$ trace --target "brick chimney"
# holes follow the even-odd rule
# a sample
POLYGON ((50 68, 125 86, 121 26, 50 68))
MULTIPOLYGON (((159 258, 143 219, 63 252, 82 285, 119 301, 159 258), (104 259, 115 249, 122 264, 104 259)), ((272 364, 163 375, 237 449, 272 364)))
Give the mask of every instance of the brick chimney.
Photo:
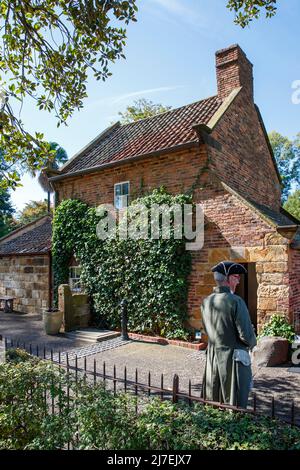
POLYGON ((229 96, 232 90, 239 87, 243 87, 251 101, 253 101, 253 64, 247 59, 246 55, 238 45, 233 45, 225 49, 220 50, 216 52, 216 61, 217 79, 218 95, 222 100, 229 96))

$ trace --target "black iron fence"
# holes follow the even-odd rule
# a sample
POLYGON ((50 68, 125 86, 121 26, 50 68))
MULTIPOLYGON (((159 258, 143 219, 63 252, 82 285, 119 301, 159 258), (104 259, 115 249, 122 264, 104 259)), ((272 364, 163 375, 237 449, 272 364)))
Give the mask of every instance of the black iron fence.
MULTIPOLYGON (((161 400, 169 399, 174 403, 182 400, 191 406, 195 402, 222 410, 231 410, 231 412, 264 416, 275 417, 291 425, 300 427, 300 419, 297 407, 294 398, 284 404, 284 411, 282 400, 277 399, 273 396, 267 399, 265 395, 261 397, 255 392, 250 394, 249 405, 247 409, 218 402, 209 401, 201 397, 201 390, 198 396, 192 393, 192 381, 188 380, 188 390, 180 390, 180 382, 178 374, 174 374, 172 382, 172 387, 165 387, 165 374, 160 374, 160 386, 153 384, 151 371, 147 374, 147 383, 139 381, 139 371, 135 368, 134 379, 129 379, 127 371, 127 367, 125 365, 122 376, 118 376, 116 365, 113 365, 113 374, 107 373, 107 365, 105 361, 100 366, 98 361, 94 358, 92 361, 92 368, 87 368, 87 357, 80 358, 72 351, 68 352, 64 352, 50 348, 45 345, 34 345, 25 343, 18 340, 3 338, 5 350, 12 348, 18 348, 26 351, 33 356, 50 361, 59 366, 65 369, 68 373, 72 372, 76 383, 79 377, 87 381, 92 385, 96 385, 101 380, 105 386, 110 383, 110 390, 115 394, 121 390, 127 393, 131 393, 138 397, 141 391, 144 397, 159 396, 161 400)), ((52 398, 51 405, 53 413, 55 413, 56 406, 52 398)), ((67 392, 69 397, 69 389, 67 392)))

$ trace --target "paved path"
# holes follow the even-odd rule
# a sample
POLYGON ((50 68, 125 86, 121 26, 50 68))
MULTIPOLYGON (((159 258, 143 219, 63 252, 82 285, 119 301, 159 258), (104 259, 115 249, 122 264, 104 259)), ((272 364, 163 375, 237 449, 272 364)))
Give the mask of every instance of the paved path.
POLYGON ((15 341, 19 341, 20 343, 32 344, 33 347, 38 344, 42 344, 49 348, 57 349, 61 349, 61 350, 73 348, 82 345, 81 341, 76 343, 62 335, 58 335, 52 336, 48 335, 44 332, 43 323, 39 315, 8 313, 0 312, 0 334, 4 337, 11 338, 15 341))
MULTIPOLYGON (((68 351, 71 366, 75 363, 75 351, 78 356, 78 367, 84 367, 84 358, 85 356, 87 369, 93 371, 95 359, 97 371, 102 372, 104 361, 107 375, 113 375, 114 365, 117 377, 124 377, 124 368, 126 367, 128 380, 134 380, 137 368, 139 382, 147 384, 151 373, 151 383, 160 387, 162 373, 164 377, 164 386, 171 389, 174 373, 178 374, 180 381, 180 389, 187 391, 191 379, 193 394, 200 395, 202 378, 205 362, 205 352, 198 352, 177 346, 156 344, 136 341, 123 342, 118 338, 102 344, 90 345, 86 343, 75 343, 62 335, 56 336, 49 336, 44 333, 42 321, 33 316, 21 316, 14 314, 4 314, 0 311, 0 334, 16 339, 27 344, 32 343, 33 347, 37 344, 43 345, 56 351, 68 351), (76 352, 73 348, 79 348, 76 352)), ((275 412, 281 415, 289 416, 291 407, 291 399, 295 400, 298 417, 297 421, 300 423, 300 376, 299 369, 288 364, 281 367, 263 368, 253 368, 254 380, 254 387, 253 391, 257 393, 258 401, 258 410, 270 412, 270 403, 273 395, 275 398, 275 412)))

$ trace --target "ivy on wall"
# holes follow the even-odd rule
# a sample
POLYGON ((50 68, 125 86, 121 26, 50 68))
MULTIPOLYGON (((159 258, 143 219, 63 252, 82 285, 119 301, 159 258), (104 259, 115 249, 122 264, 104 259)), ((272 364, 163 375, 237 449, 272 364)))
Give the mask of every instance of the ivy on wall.
MULTIPOLYGON (((149 238, 136 240, 119 238, 103 240, 98 239, 95 228, 102 217, 96 214, 96 210, 77 200, 64 200, 56 210, 53 222, 53 261, 55 292, 60 284, 68 282, 68 264, 73 254, 81 266, 81 280, 91 299, 94 323, 100 327, 120 328, 120 301, 125 297, 128 302, 128 326, 130 331, 161 335, 170 338, 187 338, 187 332, 184 327, 187 313, 188 277, 191 270, 191 253, 185 249, 185 239, 174 239, 174 218, 171 213, 171 224, 170 239, 163 239, 160 228, 158 239, 154 240, 149 238)), ((148 208, 153 204, 180 205, 191 203, 191 196, 181 194, 173 196, 160 189, 156 189, 150 194, 136 199, 131 205, 142 204, 148 208)))

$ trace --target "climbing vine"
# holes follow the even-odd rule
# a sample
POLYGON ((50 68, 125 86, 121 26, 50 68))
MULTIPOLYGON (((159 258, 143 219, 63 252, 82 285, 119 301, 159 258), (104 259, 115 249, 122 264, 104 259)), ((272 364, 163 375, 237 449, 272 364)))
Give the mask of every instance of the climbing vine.
MULTIPOLYGON (((74 255, 81 267, 81 279, 86 291, 90 295, 93 311, 93 319, 95 324, 102 327, 116 328, 120 326, 119 303, 125 297, 128 301, 129 330, 133 331, 178 338, 187 338, 187 331, 184 326, 187 315, 188 276, 191 270, 191 253, 185 249, 185 239, 176 239, 174 235, 174 214, 171 213, 170 239, 163 239, 160 227, 158 239, 120 239, 120 238, 101 240, 97 237, 96 228, 103 215, 97 215, 96 208, 92 208, 77 200, 64 200, 56 210, 53 222, 53 261, 55 292, 60 284, 68 282, 68 263, 74 255)), ((181 205, 191 203, 191 196, 183 195, 170 195, 162 189, 156 189, 150 194, 136 199, 132 204, 142 204, 148 208, 154 203, 160 206, 164 204, 170 206, 177 204, 181 205)))

